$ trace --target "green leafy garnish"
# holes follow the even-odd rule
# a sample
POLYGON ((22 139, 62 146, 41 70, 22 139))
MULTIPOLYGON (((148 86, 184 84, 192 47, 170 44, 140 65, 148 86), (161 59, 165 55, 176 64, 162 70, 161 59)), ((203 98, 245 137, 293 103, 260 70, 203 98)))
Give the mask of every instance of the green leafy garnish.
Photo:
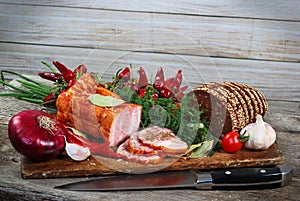
POLYGON ((104 96, 97 94, 93 94, 89 96, 88 99, 92 104, 102 107, 112 107, 117 106, 124 103, 125 101, 121 99, 116 98, 111 96, 104 96))
POLYGON ((214 141, 212 140, 208 140, 210 141, 205 141, 198 144, 195 144, 191 145, 189 149, 187 150, 186 154, 191 153, 189 157, 190 158, 200 158, 206 155, 210 152, 213 147, 212 148, 214 141))

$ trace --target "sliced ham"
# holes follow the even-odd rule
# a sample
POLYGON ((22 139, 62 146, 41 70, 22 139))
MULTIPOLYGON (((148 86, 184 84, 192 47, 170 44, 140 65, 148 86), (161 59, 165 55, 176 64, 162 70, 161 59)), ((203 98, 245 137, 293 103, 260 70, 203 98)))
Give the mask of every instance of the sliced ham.
POLYGON ((123 158, 124 160, 128 161, 132 161, 140 163, 149 164, 157 164, 161 162, 164 159, 163 156, 150 154, 135 154, 129 151, 128 148, 129 139, 126 140, 126 141, 119 146, 117 150, 117 154, 120 154, 123 158))
POLYGON ((56 103, 58 112, 57 113, 57 119, 64 123, 68 123, 79 131, 84 132, 96 138, 101 138, 111 146, 117 146, 123 141, 132 133, 138 130, 141 118, 142 106, 135 104, 123 104, 113 107, 102 107, 92 104, 88 99, 89 95, 94 94, 98 94, 106 96, 113 96, 119 98, 116 94, 105 88, 97 86, 98 85, 93 76, 86 74, 79 79, 75 85, 65 92, 61 93, 58 98, 56 103))
POLYGON ((137 133, 132 134, 129 139, 128 142, 128 149, 131 153, 138 154, 154 154, 155 152, 154 148, 144 145, 140 142, 138 138, 138 133, 140 132, 135 132, 137 133))
POLYGON ((131 161, 135 161, 135 162, 151 164, 158 163, 166 157, 174 157, 178 158, 181 154, 185 153, 188 148, 187 144, 184 142, 174 134, 173 135, 172 131, 166 128, 162 128, 157 126, 152 126, 154 127, 149 127, 134 133, 123 143, 119 147, 117 151, 118 154, 122 155, 124 160, 131 161))
POLYGON ((152 147, 155 149, 160 149, 168 153, 179 154, 184 153, 188 149, 188 145, 178 137, 170 130, 166 128, 162 128, 157 126, 152 126, 154 127, 149 127, 140 131, 139 132, 137 137, 141 142, 142 144, 147 146, 152 147))

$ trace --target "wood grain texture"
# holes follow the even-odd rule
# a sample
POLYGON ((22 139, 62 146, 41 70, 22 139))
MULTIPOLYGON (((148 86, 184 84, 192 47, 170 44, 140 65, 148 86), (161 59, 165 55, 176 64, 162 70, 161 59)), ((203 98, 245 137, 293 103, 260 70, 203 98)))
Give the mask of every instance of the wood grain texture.
POLYGON ((155 165, 151 164, 145 164, 123 161, 97 156, 92 156, 85 161, 79 162, 72 161, 69 157, 65 156, 44 162, 37 162, 31 161, 24 157, 22 158, 21 169, 22 178, 48 178, 71 177, 93 176, 110 175, 114 175, 124 173, 129 173, 138 174, 156 171, 170 171, 194 169, 203 170, 208 170, 224 168, 249 167, 254 166, 265 166, 278 165, 283 163, 283 157, 281 152, 275 143, 272 147, 264 151, 250 151, 244 149, 234 154, 230 154, 222 152, 217 152, 211 157, 205 157, 198 159, 187 159, 181 158, 177 160, 175 159, 166 159, 160 163, 155 165))
POLYGON ((250 0, 227 0, 211 1, 213 0, 205 1, 198 1, 184 0, 178 1, 174 0, 146 1, 142 3, 138 0, 124 1, 124 2, 116 0, 104 1, 93 0, 87 1, 82 1, 72 0, 68 1, 58 0, 54 1, 50 0, 45 0, 41 1, 37 0, 0 0, 1 3, 37 5, 49 6, 70 7, 96 9, 101 9, 122 11, 143 12, 189 15, 203 15, 225 17, 252 18, 287 20, 300 20, 300 16, 298 8, 300 7, 299 1, 295 0, 288 0, 284 1, 278 0, 254 1, 250 0))
POLYGON ((244 58, 253 59, 287 61, 300 62, 300 51, 298 47, 300 46, 300 22, 296 21, 279 21, 242 18, 224 18, 222 17, 169 15, 154 13, 122 12, 107 10, 96 10, 94 9, 86 10, 82 8, 64 7, 34 6, 24 5, 1 4, 1 16, 0 20, 1 42, 7 42, 33 44, 51 46, 61 46, 82 47, 106 49, 137 51, 195 55, 204 56, 244 58))
POLYGON ((0 50, 1 58, 1 65, 0 69, 5 69, 14 70, 24 74, 30 75, 35 74, 39 71, 44 71, 48 69, 39 62, 44 61, 50 62, 54 60, 60 61, 73 69, 81 63, 85 63, 91 72, 97 72, 101 75, 103 75, 105 79, 110 80, 117 70, 126 66, 132 63, 134 67, 143 66, 150 76, 150 72, 155 72, 160 65, 167 69, 170 74, 177 69, 183 69, 183 74, 185 81, 193 87, 205 82, 216 81, 233 81, 245 83, 257 88, 262 91, 268 100, 275 102, 282 101, 288 103, 282 105, 285 107, 269 107, 270 111, 275 112, 279 109, 288 111, 300 114, 299 106, 300 102, 300 82, 299 78, 300 74, 300 68, 299 63, 262 61, 254 60, 230 59, 202 57, 196 56, 153 53, 132 52, 109 50, 100 50, 94 51, 93 49, 65 47, 50 47, 44 48, 37 45, 24 45, 20 44, 2 43, 3 50, 0 50))
POLYGON ((96 0, 80 1, 47 0, 43 1, 33 0, 0 0, 0 69, 16 70, 21 73, 31 75, 46 68, 41 65, 40 61, 58 60, 73 68, 86 61, 91 71, 106 72, 107 79, 118 68, 131 63, 150 67, 145 70, 160 66, 183 68, 189 82, 196 84, 205 81, 217 81, 221 80, 240 81, 262 90, 269 102, 268 122, 272 124, 277 132, 277 141, 285 162, 294 168, 294 176, 292 182, 286 187, 277 189, 242 191, 204 191, 190 190, 103 192, 69 192, 54 190, 54 186, 87 179, 89 177, 49 179, 21 179, 21 156, 12 148, 7 135, 7 123, 12 116, 21 110, 40 108, 36 105, 22 102, 9 98, 0 98, 0 200, 121 200, 197 200, 201 199, 220 200, 247 200, 251 201, 270 200, 300 200, 300 166, 299 162, 300 124, 299 76, 300 70, 300 39, 299 32, 300 16, 298 0, 289 0, 243 1, 237 0, 204 1, 178 0, 144 1, 100 1, 96 0))
POLYGON ((277 132, 277 143, 284 157, 284 162, 290 165, 294 168, 294 174, 291 183, 285 187, 277 189, 238 191, 202 191, 190 189, 176 190, 144 191, 108 192, 74 192, 57 190, 52 188, 55 186, 78 181, 83 181, 93 177, 66 178, 40 179, 22 179, 20 167, 21 165, 21 156, 14 149, 10 143, 7 134, 7 120, 11 118, 16 113, 26 108, 36 108, 36 105, 22 102, 12 99, 9 101, 5 98, 0 98, 1 105, 0 112, 0 163, 0 199, 9 200, 26 200, 30 201, 35 200, 81 200, 85 201, 108 200, 128 200, 137 201, 142 199, 153 200, 181 200, 194 201, 200 198, 208 198, 214 200, 222 200, 226 201, 233 200, 257 201, 266 200, 288 200, 295 201, 300 199, 299 193, 300 171, 299 155, 300 131, 300 121, 299 116, 274 113, 267 116, 268 122, 273 125, 277 132))

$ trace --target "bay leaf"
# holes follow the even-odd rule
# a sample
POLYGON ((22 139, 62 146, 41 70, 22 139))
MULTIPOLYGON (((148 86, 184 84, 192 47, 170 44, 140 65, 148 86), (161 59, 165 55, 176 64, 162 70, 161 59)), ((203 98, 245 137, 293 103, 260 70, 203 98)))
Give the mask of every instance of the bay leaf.
POLYGON ((208 141, 205 141, 199 144, 201 146, 199 146, 195 148, 196 150, 188 157, 191 158, 200 158, 204 156, 210 152, 212 148, 213 144, 214 141, 212 140, 208 141))
POLYGON ((88 99, 92 104, 102 107, 112 107, 120 105, 124 103, 125 101, 121 99, 110 96, 103 96, 99 94, 93 94, 89 96, 88 99))

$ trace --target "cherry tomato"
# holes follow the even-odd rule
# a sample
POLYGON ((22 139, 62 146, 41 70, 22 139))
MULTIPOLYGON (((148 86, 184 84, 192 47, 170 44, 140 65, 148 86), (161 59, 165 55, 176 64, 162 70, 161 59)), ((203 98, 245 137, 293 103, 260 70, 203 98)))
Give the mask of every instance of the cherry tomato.
POLYGON ((225 151, 229 153, 234 153, 238 151, 242 148, 243 144, 240 140, 239 137, 239 133, 237 132, 232 132, 234 131, 226 133, 222 140, 222 146, 225 151))

